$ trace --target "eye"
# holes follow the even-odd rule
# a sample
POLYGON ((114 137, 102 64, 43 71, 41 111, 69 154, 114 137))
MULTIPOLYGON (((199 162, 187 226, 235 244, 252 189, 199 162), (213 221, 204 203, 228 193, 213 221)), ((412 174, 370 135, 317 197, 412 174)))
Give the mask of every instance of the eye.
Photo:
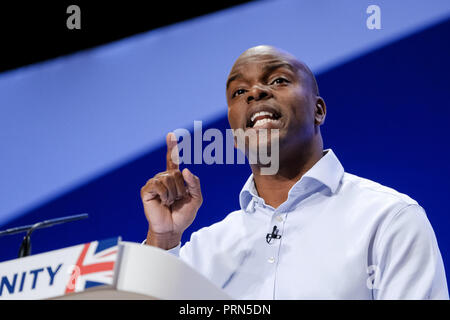
POLYGON ((277 84, 288 83, 290 82, 286 79, 282 77, 279 77, 275 79, 270 83, 270 85, 277 84))
POLYGON ((235 96, 240 95, 246 92, 245 91, 244 89, 239 89, 237 90, 232 94, 232 98, 237 97, 235 96))

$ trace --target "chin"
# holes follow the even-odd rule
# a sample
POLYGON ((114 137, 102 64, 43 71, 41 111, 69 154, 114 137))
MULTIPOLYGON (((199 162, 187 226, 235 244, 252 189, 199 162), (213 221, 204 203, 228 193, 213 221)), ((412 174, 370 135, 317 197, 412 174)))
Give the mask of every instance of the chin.
POLYGON ((265 133, 261 130, 256 130, 257 134, 255 139, 248 139, 246 145, 246 154, 250 164, 267 164, 269 160, 272 163, 275 159, 279 159, 279 145, 280 143, 278 130, 277 132, 265 133))

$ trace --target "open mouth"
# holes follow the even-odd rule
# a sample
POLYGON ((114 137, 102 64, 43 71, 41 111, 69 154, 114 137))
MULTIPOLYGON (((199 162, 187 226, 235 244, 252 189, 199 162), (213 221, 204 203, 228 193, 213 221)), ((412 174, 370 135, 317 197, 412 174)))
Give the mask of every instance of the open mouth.
POLYGON ((247 122, 247 128, 256 128, 277 127, 281 124, 280 120, 281 116, 278 112, 272 111, 258 111, 253 113, 250 117, 247 122))

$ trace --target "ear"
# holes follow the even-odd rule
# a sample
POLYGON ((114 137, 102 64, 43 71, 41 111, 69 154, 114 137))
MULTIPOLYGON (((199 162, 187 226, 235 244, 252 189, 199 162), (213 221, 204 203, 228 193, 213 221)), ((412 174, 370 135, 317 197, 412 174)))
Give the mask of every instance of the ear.
POLYGON ((315 125, 319 126, 323 124, 325 120, 326 116, 326 106, 325 102, 322 97, 317 97, 315 104, 315 125))

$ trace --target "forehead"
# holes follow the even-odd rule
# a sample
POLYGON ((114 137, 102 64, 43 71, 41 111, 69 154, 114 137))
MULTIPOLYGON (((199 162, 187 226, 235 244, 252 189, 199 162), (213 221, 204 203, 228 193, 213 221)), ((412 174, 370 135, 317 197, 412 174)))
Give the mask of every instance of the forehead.
POLYGON ((290 70, 295 74, 299 74, 300 67, 301 67, 299 62, 293 59, 286 57, 282 55, 266 54, 255 54, 253 55, 243 56, 239 57, 233 66, 228 77, 227 82, 227 88, 232 81, 236 79, 241 77, 245 77, 246 73, 253 72, 257 72, 266 73, 279 68, 285 68, 290 70))
POLYGON ((265 66, 278 65, 284 65, 289 68, 295 69, 295 62, 291 59, 280 54, 271 54, 265 53, 267 54, 254 54, 244 55, 238 58, 232 68, 230 74, 237 72, 244 69, 255 67, 264 68, 265 66))

